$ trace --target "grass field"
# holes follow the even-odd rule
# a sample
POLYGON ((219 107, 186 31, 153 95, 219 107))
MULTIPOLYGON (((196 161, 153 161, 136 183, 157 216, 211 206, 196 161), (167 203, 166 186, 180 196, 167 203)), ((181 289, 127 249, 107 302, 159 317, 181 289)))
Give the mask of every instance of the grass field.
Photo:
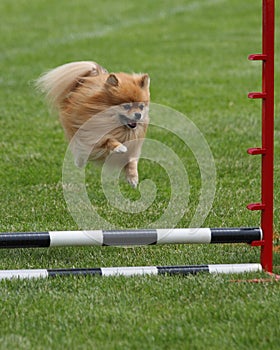
MULTIPOLYGON (((215 162, 216 177, 214 201, 203 227, 255 226, 259 224, 259 213, 246 211, 246 204, 260 200, 260 162, 258 157, 248 157, 246 148, 260 145, 261 129, 260 102, 247 100, 246 93, 261 89, 261 64, 247 61, 247 55, 261 52, 261 1, 223 0, 124 1, 54 0, 0 0, 1 29, 0 80, 0 189, 1 198, 0 232, 11 231, 75 230, 79 227, 68 211, 62 188, 62 168, 67 145, 57 118, 50 115, 41 97, 35 92, 32 82, 45 70, 74 60, 95 60, 111 71, 148 72, 151 78, 151 102, 172 108, 183 114, 196 125, 209 145, 215 162)), ((263 277, 263 273, 243 276, 201 275, 186 277, 147 277, 67 278, 1 281, 0 349, 247 349, 279 349, 280 339, 279 283, 232 283, 233 279, 263 277)), ((6 250, 0 252, 0 269, 6 269, 195 264, 252 262, 259 262, 259 249, 243 245, 212 246, 202 245, 192 246, 175 245, 129 248, 69 248, 6 250)), ((108 204, 102 188, 100 168, 88 166, 86 170, 86 184, 89 198, 101 217, 117 227, 142 227, 161 217, 170 200, 171 192, 168 175, 160 164, 143 158, 140 162, 140 181, 151 179, 157 188, 155 202, 145 211, 138 214, 124 213, 108 204)), ((187 171, 190 188, 190 197, 183 216, 177 223, 177 227, 188 227, 198 204, 202 181, 193 152, 178 137, 152 125, 147 138, 159 141, 175 152, 187 171)), ((279 45, 276 41, 275 199, 275 247, 279 245, 280 136, 279 102, 280 84, 279 45)), ((140 191, 131 189, 120 180, 120 193, 132 202, 141 199, 140 191)), ((275 248, 274 258, 275 272, 279 271, 280 257, 275 248)), ((276 39, 279 38, 279 10, 276 19, 276 39)), ((93 223, 92 229, 101 228, 93 223)))

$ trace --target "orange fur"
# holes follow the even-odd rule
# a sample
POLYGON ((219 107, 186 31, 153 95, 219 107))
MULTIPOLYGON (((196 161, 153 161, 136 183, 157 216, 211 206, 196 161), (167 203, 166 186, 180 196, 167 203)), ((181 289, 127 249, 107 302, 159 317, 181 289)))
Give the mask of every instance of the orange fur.
POLYGON ((125 171, 128 182, 135 188, 138 183, 138 175, 137 166, 144 137, 145 137, 149 121, 148 113, 150 96, 149 91, 149 76, 145 74, 109 73, 102 67, 95 62, 83 61, 66 64, 48 72, 40 77, 37 81, 38 88, 45 93, 52 107, 58 110, 61 123, 68 139, 71 143, 71 147, 77 166, 83 166, 88 160, 105 160, 108 155, 115 153, 120 159, 125 156, 125 171))

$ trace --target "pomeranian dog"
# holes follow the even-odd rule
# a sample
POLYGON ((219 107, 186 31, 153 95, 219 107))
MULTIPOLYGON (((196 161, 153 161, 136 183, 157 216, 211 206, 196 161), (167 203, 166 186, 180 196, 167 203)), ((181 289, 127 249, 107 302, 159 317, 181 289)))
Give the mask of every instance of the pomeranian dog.
POLYGON ((149 105, 150 97, 149 88, 150 80, 148 74, 109 73, 106 69, 94 62, 86 61, 68 63, 58 67, 42 75, 36 82, 38 89, 45 94, 48 101, 52 107, 58 111, 60 120, 68 140, 77 166, 82 167, 90 160, 104 161, 109 155, 114 154, 125 156, 124 169, 126 179, 133 188, 137 187, 138 181, 138 162, 149 121, 149 105))

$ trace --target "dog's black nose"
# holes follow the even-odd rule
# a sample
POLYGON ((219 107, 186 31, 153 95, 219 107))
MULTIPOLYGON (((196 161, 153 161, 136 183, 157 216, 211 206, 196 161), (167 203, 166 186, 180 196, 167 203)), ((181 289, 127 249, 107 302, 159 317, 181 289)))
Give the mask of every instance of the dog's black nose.
POLYGON ((142 116, 141 113, 135 113, 134 116, 136 120, 140 120, 142 116))

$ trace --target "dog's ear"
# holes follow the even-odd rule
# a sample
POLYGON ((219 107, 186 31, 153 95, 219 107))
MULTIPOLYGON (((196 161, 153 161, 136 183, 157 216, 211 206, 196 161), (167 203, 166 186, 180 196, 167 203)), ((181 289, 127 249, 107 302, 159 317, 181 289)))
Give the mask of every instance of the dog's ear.
POLYGON ((141 88, 146 89, 148 89, 150 84, 150 79, 148 74, 143 74, 140 79, 140 80, 139 84, 141 88))
POLYGON ((117 75, 111 74, 110 74, 107 79, 106 82, 106 84, 116 87, 119 85, 119 82, 117 77, 115 76, 117 75))

